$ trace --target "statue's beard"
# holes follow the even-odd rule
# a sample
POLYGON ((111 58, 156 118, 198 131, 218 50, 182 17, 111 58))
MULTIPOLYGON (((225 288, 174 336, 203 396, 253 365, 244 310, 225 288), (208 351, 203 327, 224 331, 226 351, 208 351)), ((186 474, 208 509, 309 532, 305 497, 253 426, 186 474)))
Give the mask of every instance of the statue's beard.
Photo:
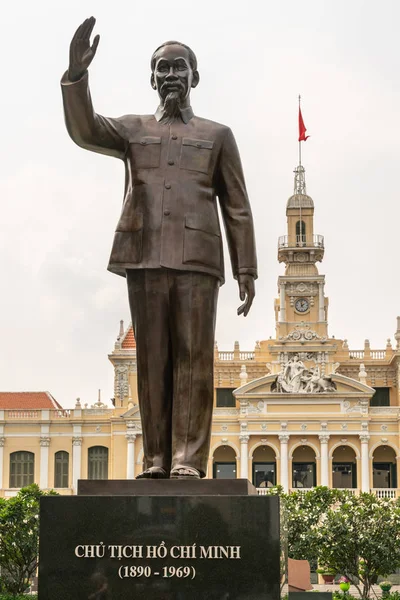
POLYGON ((171 91, 166 97, 164 101, 163 110, 163 115, 161 119, 159 123, 170 124, 176 119, 180 117, 180 101, 181 97, 179 91, 171 91))

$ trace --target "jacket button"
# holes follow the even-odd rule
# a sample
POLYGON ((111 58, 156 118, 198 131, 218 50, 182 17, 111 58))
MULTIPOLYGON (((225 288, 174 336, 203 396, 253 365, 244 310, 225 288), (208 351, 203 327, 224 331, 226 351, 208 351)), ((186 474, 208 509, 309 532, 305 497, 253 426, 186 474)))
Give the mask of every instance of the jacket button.
POLYGON ((166 216, 169 216, 170 215, 170 211, 169 210, 165 210, 163 214, 166 216))
POLYGON ((168 165, 173 166, 175 164, 173 160, 169 160, 168 163, 168 165))
POLYGON ((146 145, 147 142, 144 140, 143 139, 140 143, 142 144, 140 145, 146 145))
POLYGON ((170 183, 166 183, 165 186, 166 189, 171 189, 171 184, 170 183))
POLYGON ((172 140, 177 140, 177 136, 175 135, 170 136, 172 137, 172 140))
POLYGON ((199 143, 197 143, 196 146, 197 148, 201 148, 203 146, 199 143))

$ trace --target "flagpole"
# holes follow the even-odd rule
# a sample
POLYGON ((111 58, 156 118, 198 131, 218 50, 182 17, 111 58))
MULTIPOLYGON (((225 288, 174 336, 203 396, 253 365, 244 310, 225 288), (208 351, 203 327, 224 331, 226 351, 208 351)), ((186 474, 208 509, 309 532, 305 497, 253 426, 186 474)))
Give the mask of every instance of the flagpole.
MULTIPOLYGON (((299 139, 299 166, 301 166, 301 142, 299 139)), ((301 96, 299 93, 298 99, 299 107, 299 112, 300 110, 301 96)))
MULTIPOLYGON (((303 239, 302 222, 302 211, 301 202, 300 202, 299 223, 300 223, 299 232, 299 239, 296 244, 302 246, 303 239)), ((299 167, 301 167, 301 140, 299 140, 299 167)), ((299 115, 300 113, 301 95, 299 94, 298 98, 299 108, 299 115)))

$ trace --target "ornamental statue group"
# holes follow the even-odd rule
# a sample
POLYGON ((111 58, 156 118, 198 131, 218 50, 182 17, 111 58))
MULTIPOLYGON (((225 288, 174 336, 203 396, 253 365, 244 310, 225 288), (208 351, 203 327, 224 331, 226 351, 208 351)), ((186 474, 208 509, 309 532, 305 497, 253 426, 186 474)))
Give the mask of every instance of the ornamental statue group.
POLYGON ((284 393, 315 393, 332 392, 336 391, 336 385, 329 376, 322 375, 320 367, 318 364, 314 367, 307 368, 300 358, 298 354, 294 354, 284 365, 277 377, 276 381, 273 385, 272 391, 284 393))

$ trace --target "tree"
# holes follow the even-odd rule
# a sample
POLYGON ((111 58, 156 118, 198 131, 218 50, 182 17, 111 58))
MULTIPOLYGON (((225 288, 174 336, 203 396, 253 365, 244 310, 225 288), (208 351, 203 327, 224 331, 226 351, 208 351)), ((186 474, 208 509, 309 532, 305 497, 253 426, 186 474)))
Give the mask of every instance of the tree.
POLYGON ((310 534, 310 544, 316 550, 319 564, 345 576, 357 587, 363 600, 369 597, 371 586, 377 582, 379 576, 385 577, 400 567, 400 505, 388 499, 379 499, 373 494, 364 493, 359 496, 348 496, 323 514, 317 523, 313 525, 310 534))
POLYGON ((39 505, 40 497, 51 494, 52 495, 57 492, 43 492, 34 484, 20 490, 17 496, 7 499, 0 499, 0 565, 2 575, 0 585, 6 592, 16 595, 25 591, 36 571, 38 558, 39 520, 39 505))
POLYGON ((342 499, 347 498, 347 493, 342 490, 336 489, 330 489, 324 486, 318 486, 306 492, 294 492, 283 496, 282 501, 284 506, 285 516, 285 524, 289 557, 298 560, 307 560, 310 562, 315 562, 318 556, 314 538, 309 534, 312 530, 329 510, 333 506, 342 499))

